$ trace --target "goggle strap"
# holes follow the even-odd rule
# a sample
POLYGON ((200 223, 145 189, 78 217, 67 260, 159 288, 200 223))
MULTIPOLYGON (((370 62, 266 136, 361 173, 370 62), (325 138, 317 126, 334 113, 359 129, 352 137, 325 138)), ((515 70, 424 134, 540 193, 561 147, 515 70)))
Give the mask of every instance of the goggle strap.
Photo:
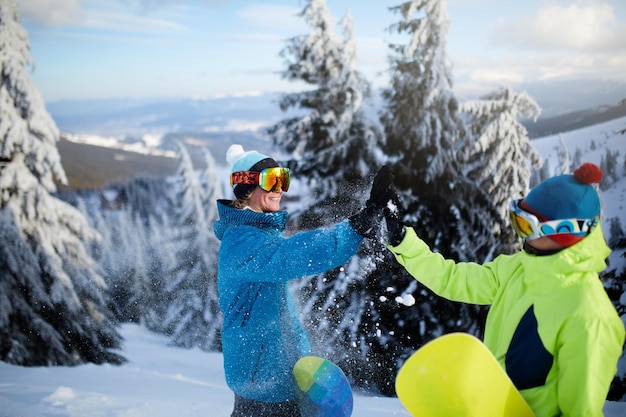
POLYGON ((230 179, 231 186, 238 184, 250 184, 257 185, 260 174, 259 172, 249 171, 238 171, 231 174, 230 179))

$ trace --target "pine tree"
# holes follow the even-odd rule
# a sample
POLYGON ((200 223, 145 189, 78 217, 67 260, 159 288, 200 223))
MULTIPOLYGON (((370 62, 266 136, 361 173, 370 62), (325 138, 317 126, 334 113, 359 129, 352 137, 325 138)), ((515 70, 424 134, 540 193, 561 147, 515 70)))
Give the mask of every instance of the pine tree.
POLYGON ((300 14, 311 28, 310 34, 291 38, 281 53, 287 67, 281 76, 290 81, 302 81, 311 86, 310 90, 287 94, 282 97, 279 105, 284 112, 290 109, 302 109, 299 115, 284 120, 271 127, 268 131, 274 142, 294 158, 286 163, 293 171, 311 190, 314 202, 320 202, 307 208, 305 215, 298 219, 296 213, 291 216, 303 227, 312 228, 331 223, 356 210, 365 187, 363 179, 369 176, 380 164, 377 149, 380 144, 381 135, 378 129, 368 121, 362 108, 363 101, 370 97, 370 85, 356 69, 354 34, 349 11, 342 21, 343 38, 333 30, 334 23, 324 0, 309 0, 300 14))
POLYGON ((175 232, 168 225, 168 220, 153 215, 149 217, 147 222, 139 221, 134 222, 138 234, 141 238, 140 246, 142 250, 139 264, 143 268, 143 273, 138 275, 139 280, 133 287, 136 291, 135 295, 139 308, 140 322, 149 329, 159 333, 168 334, 168 330, 164 321, 171 299, 166 289, 170 271, 174 268, 177 260, 175 256, 176 252, 172 244, 173 240, 170 236, 175 232))
POLYGON ((612 150, 607 148, 605 155, 601 155, 600 167, 603 172, 603 177, 599 187, 603 190, 606 190, 611 187, 614 183, 620 179, 620 175, 618 173, 619 163, 618 165, 619 154, 619 150, 612 150))
MULTIPOLYGON (((380 156, 381 133, 366 116, 361 104, 370 97, 370 85, 356 69, 354 34, 349 11, 342 20, 343 36, 338 36, 333 29, 333 20, 328 11, 324 0, 312 0, 307 2, 301 14, 311 28, 310 34, 291 39, 282 53, 287 67, 283 74, 285 79, 303 81, 312 87, 309 91, 284 95, 280 106, 284 110, 292 108, 304 110, 305 114, 287 119, 272 127, 269 132, 275 142, 294 158, 287 164, 312 192, 312 202, 300 213, 291 213, 292 218, 301 228, 313 228, 326 226, 342 220, 359 209, 369 190, 374 173, 383 162, 380 156)), ((354 376, 367 361, 368 347, 363 334, 371 331, 372 324, 368 317, 379 315, 370 309, 372 301, 367 289, 368 282, 365 278, 382 259, 381 253, 387 252, 383 246, 365 241, 356 257, 347 266, 304 280, 294 281, 294 290, 301 294, 303 316, 316 352, 343 364, 345 369, 354 376)), ((361 378, 359 385, 367 385, 369 380, 361 378)))
MULTIPOLYGON (((89 218, 92 225, 102 237, 97 244, 92 245, 92 256, 102 270, 106 282, 109 288, 110 300, 110 308, 120 322, 141 322, 146 310, 152 305, 146 302, 149 297, 149 287, 144 284, 151 281, 148 277, 149 252, 155 243, 161 243, 155 236, 149 236, 150 228, 149 224, 154 222, 150 217, 147 224, 142 220, 133 216, 130 207, 126 206, 118 210, 91 210, 92 214, 89 218)), ((164 254, 157 258, 162 262, 167 258, 164 254)), ((82 211, 85 216, 89 216, 86 206, 82 211)))
POLYGON ((488 194, 499 215, 491 218, 493 231, 500 231, 500 251, 511 252, 518 246, 519 240, 511 227, 507 212, 510 199, 521 198, 529 192, 531 168, 538 169, 541 164, 541 159, 529 140, 526 128, 519 122, 519 118, 535 118, 539 116, 540 109, 536 102, 524 92, 516 93, 506 87, 479 100, 464 102, 459 109, 468 116, 466 123, 468 133, 464 144, 459 153, 462 174, 477 185, 488 194))
POLYGON ((170 270, 174 268, 175 262, 169 220, 173 208, 171 180, 142 176, 133 178, 124 184, 115 184, 102 192, 116 191, 122 204, 118 210, 104 211, 92 210, 91 222, 104 238, 95 246, 94 257, 104 272, 112 296, 111 307, 121 321, 140 322, 150 330, 161 333, 168 333, 163 321, 170 301, 165 290, 170 270))
MULTIPOLYGON (((224 198, 222 184, 217 165, 214 158, 209 150, 204 147, 203 152, 205 167, 201 176, 201 201, 209 227, 212 231, 212 223, 219 218, 216 201, 224 198)), ((219 245, 218 240, 212 241, 217 245, 219 245)))
POLYGON ((386 138, 385 150, 387 154, 398 157, 410 169, 416 171, 421 182, 430 183, 443 174, 454 158, 453 145, 462 132, 461 122, 455 115, 458 104, 452 93, 452 83, 450 66, 445 51, 449 21, 447 15, 445 1, 427 0, 415 0, 390 9, 403 15, 401 21, 391 26, 389 31, 401 34, 406 34, 411 37, 408 44, 390 44, 393 55, 390 59, 391 71, 391 86, 383 92, 385 107, 382 117, 386 138))
POLYGON ((570 174, 570 164, 571 166, 569 152, 568 150, 562 134, 559 134, 559 141, 560 147, 558 151, 558 155, 560 166, 560 170, 558 173, 559 175, 566 174, 570 174))
POLYGON ((533 185, 531 182, 531 189, 534 185, 535 186, 549 178, 553 176, 552 171, 550 164, 550 161, 546 159, 539 170, 539 174, 538 181, 533 185))
POLYGON ((570 167, 570 172, 571 172, 581 165, 583 161, 582 159, 583 155, 582 151, 580 148, 576 148, 570 167))
MULTIPOLYGON (((475 184, 463 176, 456 154, 457 142, 467 134, 458 113, 458 103, 452 92, 451 72, 446 54, 448 20, 445 1, 415 0, 390 9, 401 14, 400 22, 391 26, 390 31, 409 36, 408 44, 390 44, 390 87, 383 91, 384 106, 381 117, 386 139, 383 150, 394 162, 395 182, 401 192, 405 213, 403 221, 415 228, 419 236, 435 250, 450 258, 462 261, 471 260, 482 262, 493 257, 498 244, 490 219, 499 216, 487 194, 475 184)), ((392 394, 394 389, 386 381, 392 380, 398 363, 415 349, 435 337, 451 331, 466 331, 480 336, 485 312, 480 307, 450 302, 435 296, 412 278, 392 260, 386 260, 370 275, 368 288, 377 317, 373 315, 370 327, 376 328, 380 336, 364 335, 369 351, 370 360, 380 364, 379 369, 369 369, 376 374, 377 386, 381 391, 392 394), (410 308, 404 308, 403 300, 413 297, 415 304, 410 308), (398 323, 390 329, 387 323, 398 323)))
POLYGON ((222 318, 217 299, 217 241, 213 233, 202 202, 207 200, 200 185, 197 174, 194 169, 188 152, 182 143, 177 143, 179 166, 176 176, 178 180, 174 201, 176 202, 172 225, 175 231, 174 242, 177 264, 169 274, 169 281, 166 288, 169 300, 169 304, 164 320, 164 324, 172 336, 173 344, 185 347, 199 347, 205 350, 217 350, 221 349, 220 334, 222 318))
POLYGON ((386 138, 383 149, 396 163, 396 184, 401 190, 407 216, 404 220, 413 225, 423 239, 445 255, 460 260, 485 260, 494 252, 494 238, 488 216, 497 215, 486 193, 462 175, 455 149, 466 134, 464 125, 458 114, 458 103, 452 92, 451 70, 446 53, 447 32, 449 24, 445 1, 415 0, 390 9, 402 15, 400 22, 391 26, 390 30, 410 37, 408 44, 390 44, 390 87, 383 91, 384 106, 381 116, 386 138))
POLYGON ((120 337, 107 307, 106 286, 93 260, 87 252, 83 242, 94 242, 98 237, 79 210, 51 195, 56 189, 54 179, 67 182, 55 143, 59 140, 59 131, 46 110, 40 95, 31 82, 27 67, 32 67, 27 34, 21 25, 18 11, 13 0, 0 2, 0 64, 2 76, 0 87, 0 202, 3 255, 0 279, 3 287, 0 320, 0 360, 23 365, 70 365, 86 362, 122 362, 123 358, 109 350, 120 346, 120 337))

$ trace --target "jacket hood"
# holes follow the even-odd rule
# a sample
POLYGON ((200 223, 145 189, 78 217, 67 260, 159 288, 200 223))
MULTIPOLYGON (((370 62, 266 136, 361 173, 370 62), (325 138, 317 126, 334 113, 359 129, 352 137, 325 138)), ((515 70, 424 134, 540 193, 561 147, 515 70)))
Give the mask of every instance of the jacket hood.
POLYGON ((279 233, 285 229, 288 217, 288 213, 283 211, 268 213, 262 213, 247 209, 238 209, 231 206, 231 200, 217 200, 218 213, 220 218, 214 222, 214 232, 217 238, 221 240, 228 229, 240 226, 250 226, 272 230, 279 233))
POLYGON ((610 255, 610 250, 606 243, 601 227, 598 225, 588 236, 581 241, 552 255, 546 256, 537 256, 523 252, 520 253, 524 267, 527 272, 526 277, 527 284, 545 289, 557 286, 561 287, 576 284, 582 277, 592 273, 595 277, 606 268, 606 258, 610 255), (556 280, 546 279, 550 276, 554 276, 556 280))

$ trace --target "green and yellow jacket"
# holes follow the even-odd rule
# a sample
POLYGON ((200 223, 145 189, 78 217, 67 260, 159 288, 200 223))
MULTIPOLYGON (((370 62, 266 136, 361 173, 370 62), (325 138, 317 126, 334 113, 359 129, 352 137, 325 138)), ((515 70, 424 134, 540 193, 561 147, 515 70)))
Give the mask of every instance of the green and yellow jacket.
POLYGON ((474 263, 455 263, 434 252, 409 227, 402 242, 396 247, 388 246, 398 261, 418 280, 437 294, 450 300, 475 304, 491 305, 487 318, 484 342, 501 364, 537 416, 602 416, 602 410, 610 384, 617 371, 617 362, 622 352, 625 335, 624 325, 609 299, 597 274, 605 269, 605 260, 610 252, 599 226, 590 235, 577 244, 549 256, 538 256, 523 252, 512 255, 501 255, 491 262, 481 265, 474 263))

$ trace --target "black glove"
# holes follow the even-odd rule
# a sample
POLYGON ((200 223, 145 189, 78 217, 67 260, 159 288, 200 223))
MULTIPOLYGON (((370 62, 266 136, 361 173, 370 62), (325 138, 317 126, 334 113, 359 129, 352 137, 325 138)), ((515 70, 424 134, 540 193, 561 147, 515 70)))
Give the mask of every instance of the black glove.
POLYGON ((373 181, 370 196, 366 203, 366 207, 373 207, 381 209, 387 207, 390 200, 395 204, 398 204, 400 200, 398 193, 393 183, 393 176, 388 165, 383 165, 377 173, 373 181))
POLYGON ((375 239, 378 233, 383 216, 383 208, 366 207, 350 217, 349 216, 349 221, 353 229, 360 235, 369 239, 375 239))
POLYGON ((393 183, 393 177, 390 168, 385 165, 380 169, 375 178, 372 187, 369 203, 374 205, 383 207, 387 228, 387 241, 393 246, 397 246, 403 240, 405 232, 404 224, 400 220, 402 216, 402 206, 399 194, 393 183))
POLYGON ((366 207, 356 214, 349 218, 350 223, 356 232, 362 236, 373 240, 377 235, 378 230, 383 217, 383 210, 388 206, 390 201, 395 203, 399 203, 399 196, 393 184, 393 177, 390 169, 387 165, 383 165, 378 171, 373 181, 370 196, 366 203, 366 207))
POLYGON ((386 222, 388 237, 388 243, 392 246, 397 246, 401 243, 404 238, 405 232, 405 228, 404 224, 400 220, 400 211, 398 206, 392 207, 394 208, 386 207, 384 210, 384 214, 386 222))

